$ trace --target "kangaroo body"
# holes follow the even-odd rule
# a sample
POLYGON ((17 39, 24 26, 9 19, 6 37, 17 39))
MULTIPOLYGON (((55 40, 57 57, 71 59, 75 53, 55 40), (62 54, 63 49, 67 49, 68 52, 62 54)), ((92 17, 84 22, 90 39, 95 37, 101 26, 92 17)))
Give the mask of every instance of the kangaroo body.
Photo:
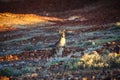
POLYGON ((60 38, 56 43, 54 48, 53 49, 53 54, 56 54, 57 56, 61 56, 63 51, 66 44, 65 31, 58 31, 61 33, 61 37, 60 38))
POLYGON ((61 36, 58 42, 57 42, 56 46, 60 47, 64 47, 66 44, 65 32, 63 31, 59 32, 61 33, 61 36))
POLYGON ((63 47, 63 45, 64 47, 66 43, 66 39, 65 38, 61 38, 59 46, 63 47))

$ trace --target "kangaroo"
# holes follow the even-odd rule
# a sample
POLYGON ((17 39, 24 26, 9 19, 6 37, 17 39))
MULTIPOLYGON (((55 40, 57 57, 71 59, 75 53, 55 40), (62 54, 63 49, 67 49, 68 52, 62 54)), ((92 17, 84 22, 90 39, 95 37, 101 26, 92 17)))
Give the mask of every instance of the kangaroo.
POLYGON ((62 52, 66 44, 65 31, 64 29, 63 31, 59 31, 60 35, 61 33, 60 39, 56 42, 54 46, 55 46, 53 49, 53 54, 60 55, 62 55, 62 52))

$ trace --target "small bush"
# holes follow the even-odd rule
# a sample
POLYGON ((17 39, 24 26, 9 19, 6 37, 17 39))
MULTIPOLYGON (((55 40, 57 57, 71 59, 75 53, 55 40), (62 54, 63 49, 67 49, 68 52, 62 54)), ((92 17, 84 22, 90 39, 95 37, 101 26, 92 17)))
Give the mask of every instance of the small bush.
POLYGON ((0 75, 3 76, 8 76, 6 77, 15 76, 21 76, 22 75, 21 71, 18 70, 14 68, 10 67, 6 67, 1 69, 0 70, 0 75))
POLYGON ((88 41, 87 41, 82 45, 87 46, 95 46, 96 43, 94 41, 90 40, 88 41))
POLYGON ((109 56, 107 63, 109 63, 110 68, 120 68, 120 55, 115 55, 117 56, 109 56))
POLYGON ((24 67, 26 68, 22 68, 21 70, 23 74, 31 72, 31 69, 28 67, 24 67))
MULTIPOLYGON (((95 51, 94 50, 91 54, 87 54, 87 53, 82 56, 83 57, 77 58, 71 58, 68 60, 64 60, 64 63, 62 65, 65 70, 76 70, 80 69, 81 70, 87 69, 98 70, 103 69, 107 69, 114 68, 112 69, 119 68, 120 68, 120 55, 115 53, 110 54, 112 53, 110 53, 101 55, 95 51)), ((51 65, 48 66, 55 65, 56 63, 59 64, 59 60, 58 62, 53 61, 52 60, 51 65)))
POLYGON ((28 51, 33 50, 33 45, 29 44, 25 44, 27 45, 24 45, 23 49, 24 51, 28 51))

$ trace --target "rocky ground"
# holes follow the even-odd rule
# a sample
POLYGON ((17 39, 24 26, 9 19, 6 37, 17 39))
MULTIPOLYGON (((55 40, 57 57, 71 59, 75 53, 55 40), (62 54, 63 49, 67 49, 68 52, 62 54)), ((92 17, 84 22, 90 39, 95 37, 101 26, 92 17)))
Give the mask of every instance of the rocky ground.
MULTIPOLYGON (((89 71, 78 69, 80 68, 73 70, 66 69, 64 65, 64 61, 58 60, 57 63, 55 58, 54 60, 54 55, 52 55, 52 47, 47 47, 54 44, 59 38, 60 37, 58 31, 64 29, 66 29, 66 37, 67 43, 65 48, 63 52, 63 57, 65 60, 68 59, 77 59, 81 57, 83 55, 87 53, 91 53, 92 51, 96 51, 101 55, 105 53, 105 51, 109 51, 106 53, 110 53, 114 51, 113 50, 116 44, 120 44, 119 38, 120 39, 119 33, 120 35, 120 28, 114 24, 110 25, 104 25, 100 26, 92 25, 77 25, 73 26, 68 24, 69 26, 64 25, 60 26, 56 24, 56 25, 40 27, 30 29, 18 30, 19 31, 2 32, 1 36, 3 40, 1 40, 1 52, 0 63, 1 63, 0 67, 4 72, 4 68, 7 68, 9 72, 9 68, 15 69, 19 71, 13 75, 12 79, 24 79, 31 80, 35 79, 40 80, 50 80, 54 79, 59 80, 61 79, 66 80, 78 79, 77 80, 84 78, 93 78, 100 79, 104 78, 104 79, 111 75, 112 78, 119 78, 119 73, 120 73, 119 69, 114 68, 113 70, 109 69, 101 71, 101 69, 99 70, 87 70, 89 71), (54 65, 47 66, 48 63, 52 64, 54 65), (20 77, 15 77, 15 76, 19 76, 20 77), (116 73, 115 74, 115 75, 112 74, 116 73)), ((5 75, 7 74, 2 74, 5 75)))
MULTIPOLYGON (((119 70, 120 65, 119 61, 120 59, 120 55, 116 54, 114 50, 114 49, 116 45, 120 45, 120 24, 119 19, 120 21, 119 10, 119 3, 115 2, 110 2, 106 5, 103 1, 90 5, 81 9, 71 10, 60 12, 52 12, 44 13, 44 16, 40 16, 40 14, 43 15, 43 12, 38 15, 33 14, 29 15, 31 17, 28 17, 26 13, 26 15, 7 13, 1 13, 0 16, 2 18, 0 22, 0 57, 0 75, 1 75, 0 79, 5 78, 7 77, 1 77, 3 76, 7 76, 12 79, 23 80, 58 80, 87 80, 85 79, 92 80, 90 79, 97 80, 101 79, 106 80, 115 80, 113 79, 119 80, 120 78, 119 73, 120 75, 120 68, 119 70), (66 31, 66 45, 64 49, 62 57, 59 58, 54 56, 52 53, 52 49, 51 45, 53 45, 58 41, 60 37, 59 30, 63 30, 65 29, 66 31), (92 63, 98 65, 99 61, 100 62, 104 64, 101 66, 86 66, 87 63, 81 63, 82 59, 86 59, 83 57, 87 54, 94 54, 96 50, 97 53, 96 53, 99 58, 100 56, 100 60, 94 62, 98 62, 96 63, 92 63), (30 21, 25 18, 32 19, 30 21), (11 22, 7 20, 5 19, 9 19, 11 22), (6 20, 6 24, 5 25, 5 20, 6 20), (33 24, 28 24, 31 23, 33 24)), ((89 62, 90 61, 86 61, 82 60, 85 62, 89 62)))

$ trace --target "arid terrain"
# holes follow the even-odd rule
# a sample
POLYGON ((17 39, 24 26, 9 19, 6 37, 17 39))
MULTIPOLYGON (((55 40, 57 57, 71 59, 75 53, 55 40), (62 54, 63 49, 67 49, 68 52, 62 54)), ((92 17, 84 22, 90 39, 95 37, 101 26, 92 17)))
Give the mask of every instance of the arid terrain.
POLYGON ((67 0, 65 0, 65 3, 61 2, 61 6, 58 6, 59 2, 53 0, 50 2, 46 0, 46 4, 43 6, 44 1, 41 0, 41 6, 37 3, 40 3, 40 0, 32 1, 34 0, 17 2, 18 0, 13 0, 5 2, 2 0, 0 3, 0 61, 0 79, 5 78, 9 80, 7 77, 11 78, 13 80, 120 80, 120 54, 116 53, 114 49, 116 45, 120 45, 120 5, 119 1, 109 0, 103 1, 105 0, 97 1, 91 0, 91 2, 86 0, 80 3, 78 0, 72 6, 72 0, 68 5, 67 0), (52 51, 53 47, 49 47, 55 44, 60 38, 59 30, 65 30, 66 36, 66 45, 62 53, 62 57, 55 57, 52 51), (79 2, 79 6, 78 3, 79 2))

